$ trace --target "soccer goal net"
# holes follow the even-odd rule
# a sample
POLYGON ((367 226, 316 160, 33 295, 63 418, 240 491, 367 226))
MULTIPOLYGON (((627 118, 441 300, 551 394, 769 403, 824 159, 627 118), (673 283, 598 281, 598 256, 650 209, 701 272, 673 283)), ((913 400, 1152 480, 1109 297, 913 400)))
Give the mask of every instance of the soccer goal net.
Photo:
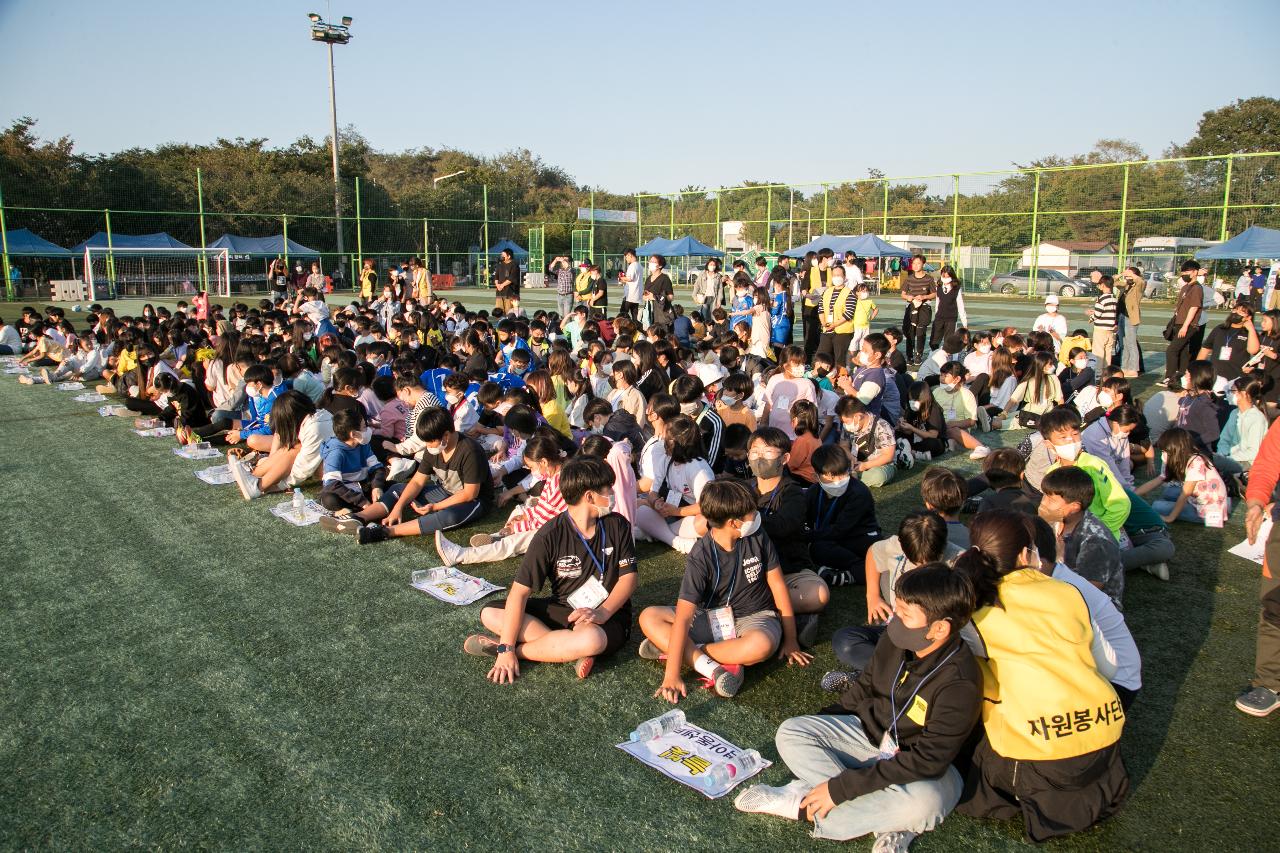
POLYGON ((103 247, 86 247, 84 261, 84 272, 91 299, 142 297, 188 297, 202 290, 217 296, 230 297, 229 249, 184 248, 162 249, 110 249, 103 247))

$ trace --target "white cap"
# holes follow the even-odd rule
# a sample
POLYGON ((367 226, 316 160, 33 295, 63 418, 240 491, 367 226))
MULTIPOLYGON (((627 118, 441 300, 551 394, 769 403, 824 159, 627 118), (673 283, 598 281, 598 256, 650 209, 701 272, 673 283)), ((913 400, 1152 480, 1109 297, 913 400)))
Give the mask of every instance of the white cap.
POLYGON ((1045 302, 1046 305, 1059 305, 1059 297, 1054 294, 1046 295, 1045 302))
POLYGON ((713 385, 723 380, 728 373, 719 363, 700 363, 693 366, 693 372, 695 376, 701 380, 705 388, 709 388, 713 385))

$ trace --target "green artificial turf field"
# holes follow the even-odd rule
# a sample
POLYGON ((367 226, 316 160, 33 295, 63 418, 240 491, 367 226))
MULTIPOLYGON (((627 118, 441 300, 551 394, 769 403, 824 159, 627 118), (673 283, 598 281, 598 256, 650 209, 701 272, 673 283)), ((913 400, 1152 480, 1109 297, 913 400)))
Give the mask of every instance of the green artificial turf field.
MULTIPOLYGON (((204 463, 175 458, 170 440, 137 438, 128 419, 99 417, 96 406, 0 375, 0 467, 9 497, 0 506, 6 569, 1 656, 5 688, 0 705, 0 846, 91 849, 124 847, 538 849, 800 849, 814 846, 803 824, 736 813, 729 797, 711 802, 613 749, 636 723, 665 709, 652 695, 660 680, 659 666, 636 658, 637 629, 628 648, 579 683, 569 667, 528 665, 515 685, 495 686, 485 680, 488 662, 460 654, 461 640, 478 628, 478 606, 452 608, 408 587, 410 571, 440 563, 427 540, 359 547, 353 539, 289 525, 269 515, 267 499, 246 504, 232 486, 206 486, 191 474, 204 463)), ((1168 585, 1142 573, 1129 575, 1125 612, 1144 656, 1144 689, 1129 715, 1123 743, 1134 791, 1124 812, 1100 828, 1047 846, 1052 849, 1275 849, 1266 802, 1274 802, 1279 716, 1260 721, 1237 712, 1231 702, 1252 671, 1258 567, 1224 552, 1243 537, 1239 509, 1223 531, 1176 525, 1177 556, 1168 585)), ((781 720, 828 704, 817 679, 835 664, 828 641, 835 627, 862 622, 865 601, 859 589, 840 589, 823 620, 814 666, 801 670, 772 663, 753 668, 739 697, 724 701, 696 688, 682 705, 691 721, 776 760, 771 738, 781 720)), ((1020 825, 954 817, 915 844, 915 850, 1000 850, 1022 846, 1020 825)), ((637 606, 672 603, 684 562, 679 554, 643 545, 637 606)), ((876 494, 881 518, 889 531, 918 503, 919 466, 876 494)), ((509 583, 516 565, 514 560, 481 572, 497 583, 509 583)), ((789 777, 776 765, 761 778, 775 785, 789 777)), ((965 472, 978 466, 960 455, 945 463, 965 472)), ((496 516, 453 537, 498 526, 496 516)))

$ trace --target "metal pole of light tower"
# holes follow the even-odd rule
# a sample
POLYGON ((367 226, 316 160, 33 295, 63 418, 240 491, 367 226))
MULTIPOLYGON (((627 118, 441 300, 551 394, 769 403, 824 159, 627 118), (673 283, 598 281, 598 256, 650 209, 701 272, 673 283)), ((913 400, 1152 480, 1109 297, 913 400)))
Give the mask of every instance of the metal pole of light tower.
POLYGON ((329 87, 331 111, 331 151, 334 188, 334 203, 336 238, 336 244, 338 256, 337 269, 341 271, 345 254, 342 228, 340 182, 338 150, 338 126, 336 114, 336 94, 333 43, 329 42, 327 46, 329 54, 329 87))

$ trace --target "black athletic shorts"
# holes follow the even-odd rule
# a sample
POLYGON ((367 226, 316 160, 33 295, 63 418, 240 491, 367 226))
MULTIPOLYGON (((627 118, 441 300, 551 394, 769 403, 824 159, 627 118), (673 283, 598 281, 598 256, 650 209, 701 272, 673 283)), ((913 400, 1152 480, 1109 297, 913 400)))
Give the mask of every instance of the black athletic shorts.
MULTIPOLYGON (((525 613, 537 619, 552 630, 571 629, 572 625, 567 620, 573 609, 553 598, 531 598, 526 601, 525 613)), ((606 649, 598 656, 603 657, 612 654, 625 646, 631 635, 631 612, 625 608, 599 627, 606 633, 606 649)), ((490 608, 505 609, 506 598, 485 605, 486 609, 490 608)))

